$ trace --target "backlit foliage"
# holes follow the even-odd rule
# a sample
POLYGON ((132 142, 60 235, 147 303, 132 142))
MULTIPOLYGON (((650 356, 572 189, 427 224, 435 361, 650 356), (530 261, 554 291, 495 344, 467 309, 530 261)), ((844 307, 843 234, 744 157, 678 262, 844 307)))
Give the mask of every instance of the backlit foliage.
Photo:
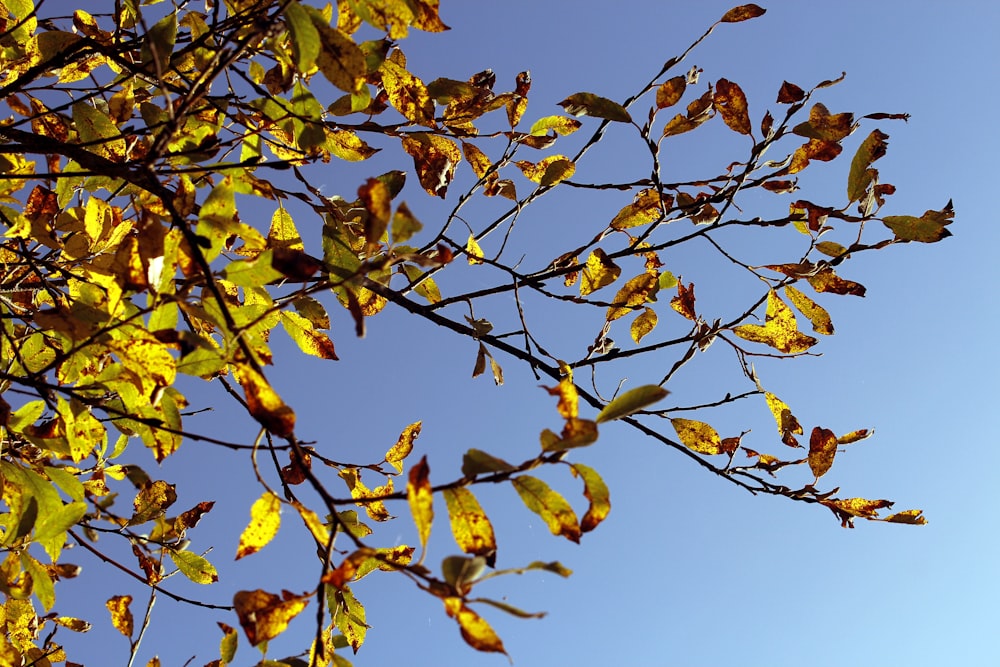
MULTIPOLYGON (((489 69, 458 81, 411 70, 403 49, 410 31, 446 31, 435 0, 342 0, 332 7, 295 0, 100 3, 100 14, 45 15, 48 4, 0 0, 0 420, 2 665, 68 662, 58 637, 110 621, 136 653, 154 599, 218 609, 222 637, 215 666, 232 662, 242 637, 263 650, 292 623, 315 626, 295 664, 344 665, 369 637, 364 605, 351 586, 370 573, 390 574, 438 599, 466 642, 480 651, 506 652, 488 617, 492 614, 540 615, 475 595, 476 584, 496 576, 539 570, 569 576, 563 564, 538 561, 498 571, 495 527, 476 494, 481 485, 504 485, 556 535, 577 542, 609 515, 611 492, 597 470, 573 461, 573 450, 597 443, 606 422, 618 421, 747 491, 828 507, 846 527, 858 518, 920 525, 919 509, 884 515, 891 501, 846 497, 820 483, 847 446, 872 434, 863 428, 839 437, 824 424, 803 424, 757 375, 754 360, 808 355, 835 329, 826 305, 866 289, 849 278, 851 257, 909 242, 936 242, 948 236, 952 204, 917 215, 882 215, 893 188, 873 166, 888 149, 883 124, 906 116, 830 111, 818 98, 836 79, 806 88, 784 81, 770 110, 754 108, 738 83, 683 64, 691 49, 667 61, 635 95, 619 102, 589 91, 567 91, 560 107, 531 115, 529 73, 520 73, 506 91, 489 69), (503 364, 522 361, 555 399, 552 429, 541 425, 537 455, 513 461, 469 448, 457 479, 435 474, 434 456, 420 451, 421 422, 409 424, 379 462, 331 460, 323 444, 300 440, 295 409, 272 386, 271 332, 280 327, 317 366, 339 359, 333 335, 364 335, 367 320, 392 307, 431 322, 478 347, 469 369, 504 384, 503 364), (195 529, 213 502, 178 508, 175 484, 137 466, 129 454, 145 446, 158 461, 187 455, 194 446, 228 448, 234 457, 253 457, 256 491, 234 558, 249 558, 287 531, 304 530, 316 546, 293 566, 315 568, 313 589, 284 591, 280 573, 262 576, 262 589, 237 591, 231 606, 214 606, 170 591, 173 574, 210 586, 234 557, 195 529), (508 251, 526 209, 542 196, 577 189, 597 190, 617 213, 576 227, 586 231, 543 259, 508 251), (83 620, 58 615, 60 582, 81 573, 67 558, 67 546, 86 551, 149 588, 146 601, 117 593, 108 577, 107 616, 83 620), (735 134, 746 148, 715 175, 679 182, 661 179, 661 163, 679 137, 710 124, 735 134), (675 275, 669 270, 678 247, 707 242, 722 264, 743 274, 753 295, 727 313, 696 300, 712 287, 704 275, 675 275), (191 426, 190 414, 206 408, 181 390, 196 380, 221 386, 260 431, 255 442, 234 442, 191 426), (638 138, 650 176, 627 182, 591 183, 577 176, 612 124, 638 138), (689 401, 670 381, 713 344, 733 352, 735 378, 710 405, 689 401), (840 157, 848 136, 868 133, 841 172, 847 192, 823 206, 795 194, 802 170, 840 157), (593 343, 578 350, 537 329, 549 304, 571 304, 592 321, 593 343), (784 239, 776 248, 797 248, 769 265, 751 265, 718 239, 731 228, 784 239), (736 433, 712 426, 714 412, 739 400, 773 416, 778 432, 736 433), (320 191, 327 163, 364 162, 378 151, 395 156, 397 169, 320 191), (388 546, 377 525, 409 510, 420 544, 388 546), (619 361, 639 356, 657 359, 639 387, 619 392, 619 361), (741 207, 746 191, 781 202, 787 213, 756 218, 741 207), (490 220, 464 213, 479 197, 510 202, 490 220), (429 541, 453 539, 458 553, 436 564, 424 559, 429 541), (447 215, 431 220, 421 215, 425 195, 455 203, 447 215), (580 497, 568 498, 552 484, 576 477, 584 483, 580 497), (797 470, 810 481, 801 486, 778 478, 797 470), (519 324, 499 331, 494 320, 519 324)), ((722 26, 762 15, 752 3, 731 9, 694 44, 722 26)))

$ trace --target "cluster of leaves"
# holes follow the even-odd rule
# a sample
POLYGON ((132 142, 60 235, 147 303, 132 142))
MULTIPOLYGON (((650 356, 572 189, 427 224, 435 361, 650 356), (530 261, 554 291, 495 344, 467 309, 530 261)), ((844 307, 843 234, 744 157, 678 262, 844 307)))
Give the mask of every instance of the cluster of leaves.
POLYGON ((781 112, 753 123, 741 86, 724 78, 697 89, 701 70, 671 74, 717 26, 762 15, 756 4, 734 8, 623 104, 586 91, 571 94, 560 104, 567 115, 546 115, 523 127, 532 79, 524 71, 509 92, 497 92, 492 71, 426 83, 409 69, 399 42, 412 30, 445 31, 435 0, 350 0, 320 9, 295 0, 226 0, 201 13, 184 1, 165 11, 127 0, 110 15, 39 16, 31 0, 0 0, 0 96, 8 116, 0 122, 0 469, 2 489, 0 589, 3 593, 1 663, 43 665, 68 660, 54 630, 87 631, 89 622, 56 614, 56 583, 80 572, 62 559, 67 541, 146 585, 151 596, 138 635, 127 594, 107 600, 112 623, 127 639, 134 658, 157 595, 235 615, 223 628, 219 666, 234 660, 240 625, 248 642, 264 650, 313 599, 320 608, 313 644, 303 653, 311 665, 348 664, 342 649, 359 649, 369 626, 351 584, 374 571, 397 572, 440 601, 476 650, 504 652, 504 644, 477 610, 485 606, 520 616, 538 615, 472 593, 478 583, 506 573, 543 569, 566 577, 570 570, 552 561, 495 571, 497 546, 492 525, 472 487, 508 483, 554 534, 576 542, 609 514, 609 490, 595 469, 566 460, 570 450, 595 443, 600 423, 617 419, 744 489, 826 506, 848 527, 857 518, 920 524, 918 509, 879 517, 890 501, 843 497, 817 486, 842 447, 870 436, 866 429, 840 436, 817 424, 803 446, 804 429, 788 404, 762 386, 751 360, 807 354, 819 340, 799 328, 798 312, 820 336, 834 333, 831 318, 817 298, 864 294, 865 287, 837 273, 850 257, 900 243, 937 241, 949 235, 952 206, 918 216, 882 216, 882 206, 894 190, 872 165, 886 152, 888 135, 872 129, 850 162, 845 201, 830 207, 794 198, 796 175, 813 163, 835 160, 862 120, 892 120, 900 115, 833 113, 812 97, 835 80, 805 90, 786 81, 776 97, 781 112), (332 461, 296 435, 296 415, 267 380, 271 331, 280 326, 305 354, 336 361, 329 306, 363 336, 366 320, 391 304, 479 344, 473 372, 504 382, 498 351, 550 379, 563 429, 541 431, 539 454, 514 464, 474 448, 465 453, 461 478, 433 483, 426 455, 408 468, 405 491, 394 488, 423 425, 411 423, 378 463, 332 461), (205 501, 174 515, 176 489, 128 460, 129 443, 140 442, 161 462, 190 439, 252 457, 261 491, 235 555, 249 558, 276 538, 283 506, 298 515, 320 554, 315 589, 301 593, 245 590, 220 607, 172 593, 165 581, 176 574, 209 585, 220 576, 189 536, 214 503, 205 501), (632 196, 594 238, 525 273, 492 239, 510 235, 524 208, 553 189, 593 188, 632 196), (310 166, 370 158, 378 141, 405 152, 423 192, 443 200, 463 168, 473 180, 444 221, 427 231, 401 195, 408 179, 401 169, 365 179, 349 197, 322 195, 310 166), (702 239, 764 286, 760 294, 729 316, 699 312, 694 287, 664 269, 663 252, 702 239), (748 154, 716 176, 676 184, 660 180, 660 158, 675 138, 716 119, 747 140, 748 154), (716 341, 733 348, 750 389, 709 405, 654 410, 674 374, 716 341), (776 446, 809 451, 795 460, 756 451, 681 412, 725 405, 750 396, 762 396, 777 425, 776 446), (578 166, 612 123, 630 127, 648 151, 652 176, 633 183, 589 184, 572 181, 578 166), (216 383, 261 427, 255 443, 232 442, 190 429, 181 375, 216 383), (597 314, 595 342, 572 364, 550 353, 528 323, 523 304, 534 300, 567 302, 597 314), (412 546, 378 547, 355 506, 372 522, 388 521, 388 502, 406 500, 425 554, 440 497, 459 551, 432 569, 412 546), (802 250, 791 262, 751 267, 715 242, 720 230, 738 226, 798 234, 802 250), (673 365, 665 376, 608 400, 598 393, 597 369, 613 378, 615 361, 674 351, 673 365), (754 188, 790 198, 787 216, 738 220, 736 198, 754 188), (513 294, 520 329, 500 333, 471 306, 496 294, 513 294), (582 481, 587 510, 579 518, 570 502, 531 470, 561 466, 582 481), (508 212, 472 228, 458 213, 476 195, 513 201, 508 212), (435 278, 459 263, 482 274, 491 287, 443 294, 435 278), (308 246, 291 214, 297 205, 321 223, 321 239, 308 246), (779 469, 806 465, 815 479, 799 489, 777 482, 779 469), (686 334, 649 343, 665 315, 686 323, 686 334), (586 126, 592 133, 572 157, 549 150, 586 126), (615 349, 609 333, 627 317, 632 346, 615 349), (241 219, 248 207, 272 211, 266 230, 241 219), (134 560, 117 559, 100 539, 125 543, 134 560), (592 392, 575 381, 573 371, 592 370, 592 392), (296 488, 313 490, 320 503, 310 508, 296 488), (340 499, 328 488, 338 477, 350 494, 340 499), (256 453, 269 452, 273 470, 258 467, 256 453), (670 294, 669 309, 656 308, 659 293, 670 294), (769 149, 787 157, 765 161, 769 149), (846 246, 826 238, 851 237, 846 246))

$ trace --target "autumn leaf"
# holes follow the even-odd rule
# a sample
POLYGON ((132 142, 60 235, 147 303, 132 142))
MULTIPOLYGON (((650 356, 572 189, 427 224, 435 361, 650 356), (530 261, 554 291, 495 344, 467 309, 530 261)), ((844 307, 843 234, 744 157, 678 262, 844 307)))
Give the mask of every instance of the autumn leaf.
POLYGON ((783 437, 789 434, 803 434, 803 429, 797 419, 792 413, 788 405, 771 392, 765 392, 765 398, 768 406, 773 415, 777 425, 778 431, 783 437))
POLYGON ((693 321, 697 321, 697 315, 695 311, 695 296, 693 283, 689 283, 686 287, 679 280, 676 284, 677 290, 677 296, 673 297, 670 302, 671 308, 685 317, 693 321))
POLYGON ((456 143, 446 137, 423 132, 406 134, 402 140, 402 147, 413 159, 420 184, 429 194, 443 198, 446 196, 448 187, 454 177, 455 171, 463 156, 456 143))
POLYGON ((596 248, 589 256, 582 272, 580 287, 580 296, 585 296, 614 282, 620 275, 621 269, 602 249, 596 248))
POLYGON ((767 11, 755 4, 744 4, 728 10, 720 20, 722 22, 732 23, 744 21, 758 17, 764 14, 767 11))
POLYGON ((582 92, 571 95, 558 104, 573 116, 591 116, 619 122, 631 122, 631 117, 625 108, 609 99, 590 93, 582 92))
POLYGON ((786 354, 792 354, 804 352, 817 343, 815 339, 798 331, 794 314, 788 306, 778 298, 774 290, 769 290, 768 302, 765 325, 745 325, 737 326, 733 330, 736 335, 747 340, 766 344, 786 354))
POLYGON ((619 290, 607 311, 606 318, 608 322, 616 320, 642 305, 659 289, 658 276, 647 271, 631 279, 619 290))
POLYGON ((309 604, 310 594, 296 595, 286 591, 280 596, 257 589, 252 591, 239 591, 234 595, 233 604, 241 625, 250 643, 254 646, 272 639, 284 632, 290 621, 302 611, 309 604))
POLYGON ((828 312, 803 293, 789 284, 784 288, 785 294, 796 308, 809 319, 812 325, 813 331, 825 335, 832 335, 834 331, 833 325, 828 312))
POLYGON ((611 400, 600 412, 595 419, 597 423, 601 423, 618 419, 625 417, 645 408, 661 400, 668 395, 669 391, 657 385, 645 385, 625 392, 611 400))
POLYGON ((892 230, 898 240, 907 241, 915 241, 925 243, 934 243, 952 235, 945 227, 951 223, 954 214, 952 202, 950 200, 941 211, 929 210, 918 218, 913 216, 887 216, 882 219, 885 226, 892 230))
POLYGON ((530 180, 542 186, 552 186, 572 176, 575 171, 575 165, 570 159, 563 155, 552 155, 536 163, 523 160, 515 162, 525 176, 530 180))
POLYGON ((475 265, 482 264, 484 256, 482 249, 476 239, 474 235, 470 233, 465 249, 468 259, 468 263, 471 265, 475 265))
POLYGON ((280 397, 271 387, 262 374, 247 364, 236 365, 236 377, 244 390, 249 412, 257 421, 269 431, 280 437, 288 436, 294 431, 295 423, 295 413, 280 397))
POLYGON ((808 461, 811 470, 817 479, 821 477, 832 467, 838 444, 837 438, 831 430, 815 427, 811 434, 808 461))
POLYGON ((127 638, 131 638, 134 630, 134 622, 132 614, 129 607, 133 599, 131 595, 118 595, 107 600, 106 605, 111 615, 112 623, 117 630, 127 638))
POLYGON ((633 321, 630 328, 630 335, 635 343, 639 344, 642 338, 649 334, 656 326, 658 319, 656 312, 652 308, 646 307, 633 321))
POLYGON ((456 542, 463 552, 484 557, 488 565, 493 566, 497 545, 492 525, 472 491, 462 486, 443 490, 442 494, 447 506, 452 534, 456 542))
POLYGON ((841 521, 842 528, 854 528, 853 518, 878 519, 878 510, 892 507, 893 503, 885 499, 873 500, 861 498, 850 498, 848 499, 831 499, 821 500, 820 503, 830 509, 841 521))
POLYGON ((714 428, 704 422, 679 418, 671 418, 671 423, 682 443, 693 451, 704 454, 714 455, 724 453, 724 449, 721 438, 714 428))
POLYGON ((543 136, 550 130, 555 132, 560 135, 567 135, 571 134, 581 127, 582 123, 580 121, 562 116, 546 116, 534 122, 529 130, 529 134, 533 136, 543 136))
POLYGON ((872 131, 859 147, 852 161, 848 179, 847 191, 849 202, 857 201, 861 199, 873 181, 877 178, 878 172, 870 168, 871 164, 886 154, 888 135, 877 129, 872 131))
POLYGON ((420 434, 422 427, 422 421, 417 421, 406 427, 400 435, 397 441, 386 453, 384 460, 396 469, 397 473, 402 473, 403 466, 402 463, 412 450, 416 439, 420 434))
POLYGON ((752 133, 746 97, 743 91, 737 84, 725 79, 721 79, 717 82, 712 104, 722 117, 727 126, 736 132, 747 135, 752 133))
POLYGON ((686 88, 686 76, 675 76, 665 82, 658 87, 656 93, 656 105, 658 109, 666 108, 672 106, 680 101, 686 88))
POLYGON ((387 59, 383 63, 380 69, 383 84, 389 100, 393 107, 409 120, 421 125, 433 128, 436 124, 434 117, 434 103, 430 96, 426 87, 421 80, 402 67, 391 60, 387 59))
POLYGON ((527 508, 539 516, 543 520, 554 535, 561 535, 576 543, 580 541, 581 529, 575 513, 572 508, 562 495, 550 488, 546 483, 539 479, 528 475, 521 475, 511 479, 511 483, 518 493, 527 508))
POLYGON ((251 508, 251 518, 250 522, 241 535, 236 555, 236 560, 255 553, 268 544, 276 535, 280 526, 281 503, 277 496, 268 491, 255 501, 251 508))
POLYGON ((463 455, 462 474, 470 477, 485 473, 504 472, 514 471, 514 467, 505 461, 478 449, 470 449, 463 455))
POLYGON ((596 528, 609 514, 611 507, 608 488, 603 480, 595 470, 581 463, 573 463, 570 467, 574 475, 580 477, 584 483, 584 494, 590 504, 587 511, 580 522, 581 532, 588 532, 596 528))
POLYGON ((418 536, 424 554, 434 518, 433 505, 433 494, 429 480, 429 469, 425 455, 410 471, 407 487, 407 498, 411 513, 417 528, 418 536))
POLYGON ((170 550, 168 554, 178 570, 194 583, 203 584, 210 584, 218 581, 218 574, 216 569, 207 559, 200 555, 189 551, 182 551, 170 550))
POLYGON ((461 597, 445 597, 444 602, 446 613, 458 622, 462 636, 466 643, 477 650, 485 652, 497 652, 506 654, 502 641, 489 624, 467 606, 461 597))

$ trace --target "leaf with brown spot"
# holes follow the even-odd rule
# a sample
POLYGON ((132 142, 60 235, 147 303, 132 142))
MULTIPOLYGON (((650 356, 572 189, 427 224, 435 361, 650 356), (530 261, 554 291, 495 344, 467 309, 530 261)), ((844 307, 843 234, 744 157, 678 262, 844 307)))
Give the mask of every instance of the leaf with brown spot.
MULTIPOLYGON (((442 494, 446 502, 452 534, 457 544, 463 552, 484 557, 491 567, 495 558, 497 546, 492 525, 472 491, 463 487, 443 490, 442 494)), ((465 469, 463 465, 463 474, 468 474, 465 469)))
POLYGON ((645 272, 631 279, 619 290, 607 311, 606 320, 610 322, 626 315, 646 303, 649 297, 656 293, 659 289, 658 276, 652 273, 645 272))
POLYGON ((618 122, 631 122, 631 117, 626 109, 619 104, 609 99, 591 93, 582 92, 571 95, 558 104, 568 113, 574 116, 590 116, 618 122))
POLYGON ((820 500, 821 504, 829 508, 841 521, 841 525, 846 528, 854 528, 853 519, 857 517, 869 519, 878 519, 878 510, 892 507, 893 503, 885 499, 873 500, 861 498, 850 498, 848 499, 834 499, 820 500))
POLYGON ((630 334, 634 342, 637 344, 656 327, 658 321, 658 317, 656 313, 652 308, 646 307, 633 321, 630 327, 630 334))
POLYGON ((765 392, 765 398, 768 406, 777 424, 778 432, 784 436, 787 434, 803 434, 803 428, 797 419, 792 413, 788 405, 771 392, 765 392))
POLYGON ((406 134, 402 139, 402 147, 413 158, 420 184, 429 194, 445 198, 447 189, 454 177, 456 167, 461 161, 462 155, 456 143, 446 137, 422 132, 406 134))
POLYGON ((722 117, 727 126, 736 132, 750 136, 752 132, 746 97, 739 85, 724 78, 717 81, 713 101, 713 106, 722 117))
POLYGON ((671 424, 683 444, 693 451, 704 454, 713 455, 724 453, 724 449, 721 438, 716 430, 708 424, 700 421, 677 418, 671 418, 671 424))
POLYGON ((291 434, 294 430, 296 420, 294 411, 288 406, 283 401, 270 385, 264 376, 248 364, 234 365, 236 379, 244 390, 249 412, 262 426, 278 437, 285 437, 291 434))
POLYGON ((828 312, 803 293, 792 286, 788 284, 784 289, 785 294, 796 308, 809 319, 815 332, 825 335, 831 335, 835 332, 828 312))
POLYGON ((777 97, 777 103, 784 104, 790 104, 801 101, 805 98, 805 93, 801 87, 787 81, 783 81, 777 97))
POLYGON ((399 113, 412 122, 432 128, 436 126, 434 116, 435 104, 423 82, 404 68, 387 58, 383 63, 380 69, 383 84, 390 103, 399 113))
POLYGON ((241 626, 252 646, 271 640, 285 631, 290 621, 308 606, 311 594, 295 595, 286 590, 279 596, 260 589, 250 591, 238 591, 234 596, 233 603, 241 626))
POLYGON ((895 523, 901 523, 913 525, 924 525, 928 522, 926 520, 922 515, 923 510, 913 509, 899 512, 891 515, 885 518, 883 521, 895 523))
POLYGON ((672 298, 670 304, 673 309, 688 319, 694 321, 698 318, 695 312, 695 297, 693 283, 689 283, 686 288, 681 281, 677 281, 677 296, 672 298))
POLYGON ((544 186, 551 186, 572 176, 575 171, 575 165, 570 159, 563 155, 552 155, 536 163, 523 160, 514 162, 529 180, 544 186))
POLYGON ((817 340, 798 331, 795 317, 791 309, 781 301, 774 290, 770 290, 768 296, 768 303, 764 325, 747 324, 735 327, 733 331, 736 335, 748 341, 766 344, 786 354, 792 354, 804 352, 817 343, 817 340))
POLYGON ((951 223, 954 213, 952 202, 950 200, 941 211, 928 210, 919 218, 912 216, 887 216, 882 219, 885 226, 892 230, 898 240, 931 243, 939 241, 952 235, 945 227, 951 223))
POLYGON ((811 433, 808 459, 809 467, 817 479, 823 476, 832 466, 838 445, 837 438, 832 431, 816 426, 811 433))
POLYGON ((133 599, 131 595, 118 595, 107 600, 106 605, 111 615, 112 623, 117 630, 127 638, 131 638, 134 630, 134 619, 129 607, 133 599))
POLYGON ((835 114, 831 114, 825 105, 817 103, 811 107, 809 120, 799 124, 792 129, 793 133, 812 139, 827 142, 838 142, 849 135, 854 129, 854 118, 852 113, 848 112, 835 114))
POLYGON ((632 203, 622 208, 609 224, 610 228, 617 230, 623 230, 647 224, 662 219, 664 212, 672 206, 673 198, 669 195, 660 195, 655 189, 649 188, 641 191, 636 195, 632 203))
POLYGON ((687 82, 685 76, 680 75, 671 78, 659 86, 656 93, 656 108, 661 109, 672 106, 680 101, 685 91, 687 82))
POLYGON ((844 295, 852 295, 863 297, 866 292, 866 288, 862 285, 856 282, 842 278, 836 274, 832 268, 826 267, 821 270, 806 277, 809 283, 818 293, 827 292, 844 295))
POLYGON ((877 180, 878 173, 876 169, 871 169, 870 165, 885 155, 887 151, 887 141, 889 136, 875 128, 859 147, 852 161, 848 179, 847 190, 848 197, 850 202, 859 201, 865 194, 869 186, 877 180))
POLYGON ((620 275, 622 269, 600 248, 596 248, 589 256, 583 270, 580 285, 580 296, 586 296, 616 281, 620 275))
POLYGON ((589 502, 589 507, 580 523, 581 532, 589 532, 598 526, 609 514, 611 507, 608 487, 598 473, 593 469, 580 463, 575 463, 570 465, 573 475, 581 478, 584 484, 584 496, 589 502))

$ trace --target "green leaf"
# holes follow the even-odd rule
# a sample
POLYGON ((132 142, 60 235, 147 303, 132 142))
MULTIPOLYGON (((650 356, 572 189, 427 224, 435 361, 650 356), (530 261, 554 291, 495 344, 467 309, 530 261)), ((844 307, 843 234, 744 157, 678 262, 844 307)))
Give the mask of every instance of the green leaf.
POLYGON ((505 461, 478 449, 470 449, 463 455, 462 472, 465 476, 475 476, 479 474, 501 472, 509 472, 514 470, 514 467, 505 461))
POLYGON ((550 129, 561 135, 568 135, 574 132, 581 127, 582 123, 580 121, 562 116, 554 115, 541 118, 534 123, 529 130, 529 134, 533 136, 544 136, 550 129))
POLYGON ((285 7, 285 16, 294 55, 296 68, 299 73, 306 73, 313 67, 320 52, 321 45, 319 33, 308 13, 299 2, 293 0, 285 7))
POLYGON ((231 262, 222 272, 225 279, 241 287, 259 287, 281 279, 284 275, 272 267, 272 250, 265 250, 253 259, 241 260, 231 262))
POLYGON ((894 232, 898 240, 928 243, 936 242, 951 236, 951 232, 944 227, 950 224, 954 214, 952 202, 950 200, 945 208, 939 211, 930 210, 926 212, 919 218, 911 216, 887 216, 883 218, 884 224, 894 232))
POLYGON ((218 575, 215 567, 205 558, 195 553, 188 551, 174 551, 172 550, 168 552, 171 559, 180 572, 195 583, 202 584, 210 584, 218 581, 218 575))
POLYGON ((671 392, 657 385, 645 385, 625 392, 614 399, 603 408, 596 418, 597 423, 615 420, 632 414, 662 399, 671 392))
POLYGON ((629 123, 633 120, 627 110, 619 104, 609 99, 588 92, 581 92, 571 95, 559 103, 567 112, 575 116, 589 116, 601 118, 613 121, 629 123))
POLYGON ((877 129, 872 131, 859 147, 852 161, 848 179, 847 190, 848 197, 850 202, 858 201, 864 196, 867 189, 877 175, 877 171, 869 168, 871 164, 885 155, 889 136, 877 129))
POLYGON ((168 70, 177 35, 177 19, 176 12, 172 12, 155 23, 145 36, 141 50, 141 59, 143 64, 151 67, 154 72, 160 72, 164 73, 168 70))

